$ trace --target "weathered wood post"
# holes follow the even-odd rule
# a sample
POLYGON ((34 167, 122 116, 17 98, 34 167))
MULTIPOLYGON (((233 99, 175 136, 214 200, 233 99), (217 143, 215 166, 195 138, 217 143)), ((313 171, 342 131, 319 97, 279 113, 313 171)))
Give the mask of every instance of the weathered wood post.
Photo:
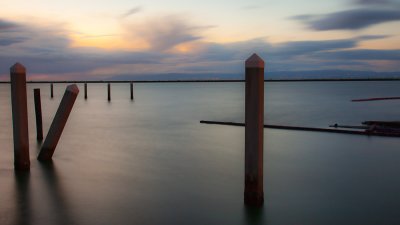
POLYGON ((51 125, 45 140, 38 157, 38 160, 43 161, 51 160, 56 147, 67 121, 71 111, 72 111, 73 106, 79 92, 79 90, 76 84, 71 84, 73 85, 68 85, 65 92, 61 102, 54 118, 51 125))
POLYGON ((111 101, 111 89, 110 84, 109 82, 107 86, 108 92, 108 101, 111 101))
POLYGON ((84 99, 87 99, 87 83, 84 83, 84 99))
POLYGON ((19 63, 15 63, 10 69, 11 91, 12 110, 13 126, 14 152, 14 166, 16 170, 30 170, 29 144, 28 127, 27 104, 26 79, 26 70, 24 66, 19 63))
POLYGON ((264 106, 264 62, 258 55, 254 54, 246 60, 245 65, 246 74, 245 77, 246 81, 245 88, 245 185, 244 200, 246 205, 255 206, 262 206, 264 201, 263 188, 263 140, 264 106))
POLYGON ((51 93, 51 97, 52 99, 54 95, 53 94, 53 83, 51 83, 50 88, 50 93, 51 91, 50 95, 51 93))
POLYGON ((41 100, 40 90, 41 89, 38 88, 34 89, 34 99, 35 109, 36 121, 37 139, 38 141, 42 141, 43 140, 43 136, 42 119, 41 100))
POLYGON ((134 97, 133 94, 133 84, 131 81, 130 86, 130 98, 132 101, 134 97))

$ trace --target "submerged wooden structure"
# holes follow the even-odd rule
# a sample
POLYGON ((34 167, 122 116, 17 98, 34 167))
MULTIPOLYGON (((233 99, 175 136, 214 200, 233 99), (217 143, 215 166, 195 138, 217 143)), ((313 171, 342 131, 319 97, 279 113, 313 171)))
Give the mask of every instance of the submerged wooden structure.
MULTIPOLYGON (((396 137, 400 137, 400 131, 399 133, 395 132, 384 132, 377 130, 373 131, 367 130, 358 130, 356 129, 361 129, 360 127, 364 127, 362 129, 365 129, 369 127, 357 126, 350 126, 332 125, 329 127, 335 127, 335 129, 329 128, 304 127, 297 126, 277 125, 264 124, 263 127, 266 128, 274 129, 295 130, 299 131, 320 132, 334 133, 347 134, 360 135, 375 136, 396 137), (350 129, 336 129, 338 128, 352 128, 350 129)), ((229 122, 215 121, 201 120, 200 123, 207 124, 221 125, 236 126, 245 126, 245 123, 229 122)))

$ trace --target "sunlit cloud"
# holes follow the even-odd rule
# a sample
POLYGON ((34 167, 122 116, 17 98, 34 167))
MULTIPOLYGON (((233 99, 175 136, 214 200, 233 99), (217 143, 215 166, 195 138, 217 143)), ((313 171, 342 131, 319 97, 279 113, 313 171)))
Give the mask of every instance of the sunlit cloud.
POLYGON ((334 38, 322 40, 271 42, 268 38, 262 37, 239 41, 227 42, 208 41, 203 32, 211 30, 216 26, 193 22, 190 16, 179 14, 170 14, 145 17, 137 20, 123 19, 119 21, 121 28, 121 33, 112 33, 88 34, 71 31, 66 24, 57 24, 25 23, 0 19, 0 71, 1 79, 8 79, 8 68, 17 61, 24 64, 27 68, 30 79, 58 80, 67 79, 81 80, 88 79, 92 80, 99 79, 141 77, 149 76, 168 79, 175 77, 182 79, 186 76, 199 77, 209 73, 213 77, 223 77, 228 74, 234 74, 238 77, 243 74, 243 62, 251 53, 256 52, 265 59, 268 72, 279 71, 321 70, 328 69, 389 70, 400 70, 400 49, 389 50, 360 48, 360 43, 382 40, 393 37, 389 35, 363 33, 349 38, 334 38))
POLYGON ((163 16, 157 16, 147 19, 143 22, 132 23, 128 23, 124 26, 127 39, 128 38, 139 39, 144 40, 152 51, 168 51, 181 44, 190 42, 202 39, 201 31, 208 29, 213 27, 211 26, 202 26, 194 25, 188 21, 191 20, 181 15, 165 15, 163 16))

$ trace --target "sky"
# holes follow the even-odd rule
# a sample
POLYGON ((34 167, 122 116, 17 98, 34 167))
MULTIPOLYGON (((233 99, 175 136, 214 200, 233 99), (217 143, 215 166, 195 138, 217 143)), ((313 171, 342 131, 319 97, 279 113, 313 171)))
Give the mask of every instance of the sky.
POLYGON ((259 55, 266 61, 266 72, 271 71, 346 70, 387 72, 400 71, 400 0, 342 0, 328 1, 306 0, 206 0, 199 1, 179 0, 148 0, 144 1, 120 0, 70 0, 66 1, 54 0, 0 0, 0 79, 9 80, 9 68, 17 61, 26 66, 29 80, 101 80, 116 76, 165 74, 167 80, 169 74, 242 74, 244 70, 244 62, 253 52, 259 55))

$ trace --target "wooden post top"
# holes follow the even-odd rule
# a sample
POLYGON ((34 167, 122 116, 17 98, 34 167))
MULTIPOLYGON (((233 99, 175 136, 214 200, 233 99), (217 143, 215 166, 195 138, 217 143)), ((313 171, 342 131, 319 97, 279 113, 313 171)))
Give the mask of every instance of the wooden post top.
POLYGON ((258 55, 254 53, 254 54, 245 61, 245 67, 248 68, 264 68, 265 64, 263 59, 258 56, 258 55))
POLYGON ((26 73, 26 69, 22 64, 17 62, 18 63, 16 63, 10 68, 10 72, 13 73, 26 73))
POLYGON ((77 94, 79 93, 79 89, 76 84, 70 84, 72 85, 68 85, 66 89, 69 93, 70 92, 77 94))

